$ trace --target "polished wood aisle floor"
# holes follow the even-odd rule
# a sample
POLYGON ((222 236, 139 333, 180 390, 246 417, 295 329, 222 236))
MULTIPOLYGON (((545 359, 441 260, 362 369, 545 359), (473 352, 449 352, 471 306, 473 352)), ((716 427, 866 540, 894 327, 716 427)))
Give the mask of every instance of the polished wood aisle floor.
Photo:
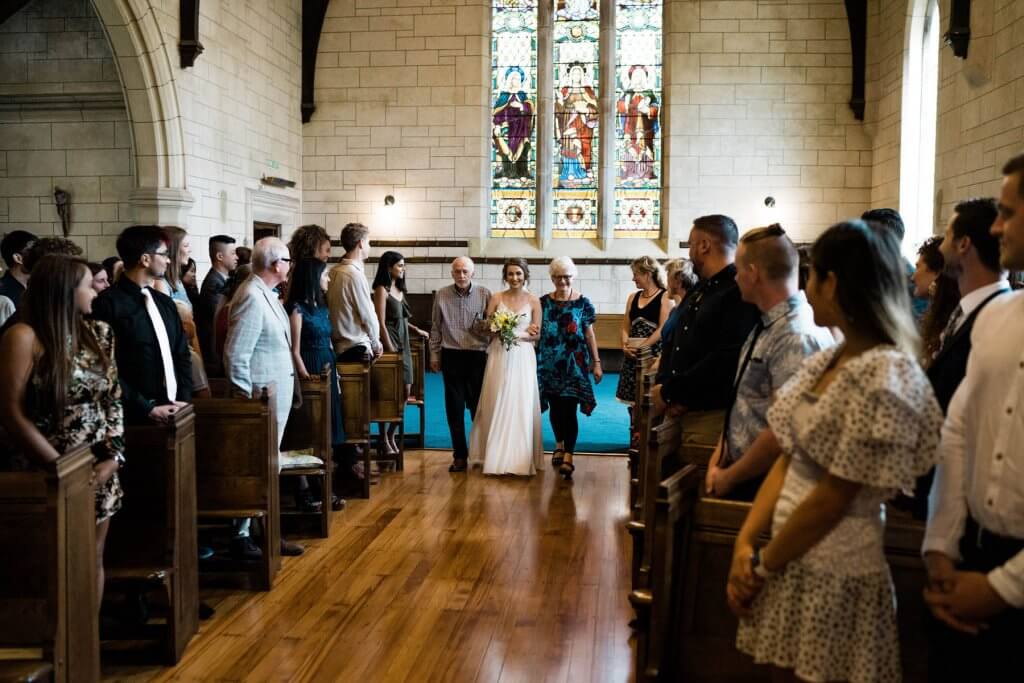
POLYGON ((348 509, 336 517, 330 539, 308 541, 305 556, 286 559, 274 590, 268 593, 219 592, 202 595, 217 607, 176 668, 105 667, 105 680, 144 681, 502 681, 629 681, 633 664, 630 630, 628 537, 623 526, 627 512, 627 468, 623 457, 577 456, 575 482, 567 483, 549 469, 531 480, 448 474, 449 455, 434 450, 407 453, 405 473, 386 473, 368 501, 348 500, 348 509))

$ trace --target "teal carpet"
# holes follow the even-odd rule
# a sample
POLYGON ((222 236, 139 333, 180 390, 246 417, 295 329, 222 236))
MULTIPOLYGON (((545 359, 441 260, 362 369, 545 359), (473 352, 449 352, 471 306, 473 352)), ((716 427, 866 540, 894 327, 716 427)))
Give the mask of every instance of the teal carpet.
MULTIPOLYGON (((629 435, 629 419, 626 406, 616 400, 614 396, 618 381, 618 374, 605 375, 600 384, 595 386, 597 406, 590 417, 580 414, 580 432, 577 445, 578 452, 624 452, 628 449, 629 435)), ((440 374, 426 373, 426 447, 451 449, 451 440, 445 415, 443 382, 440 374)), ((418 432, 418 408, 408 407, 406 411, 406 433, 418 432)), ((551 450, 554 445, 554 438, 546 411, 542 416, 545 450, 551 450)), ((469 434, 471 423, 467 410, 465 414, 466 433, 469 434)))

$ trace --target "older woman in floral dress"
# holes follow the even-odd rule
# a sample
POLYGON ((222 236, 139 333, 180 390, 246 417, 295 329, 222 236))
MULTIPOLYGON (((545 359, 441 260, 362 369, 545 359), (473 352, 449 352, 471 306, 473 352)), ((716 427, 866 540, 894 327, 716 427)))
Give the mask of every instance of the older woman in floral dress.
POLYGON ((590 375, 599 383, 603 375, 593 325, 596 315, 592 302, 572 287, 572 282, 577 273, 576 266, 569 257, 558 257, 551 262, 548 271, 556 289, 541 298, 542 322, 537 350, 538 360, 537 367, 539 388, 542 411, 548 409, 556 441, 552 462, 565 479, 571 479, 574 470, 573 457, 578 435, 578 408, 588 417, 596 406, 590 375))

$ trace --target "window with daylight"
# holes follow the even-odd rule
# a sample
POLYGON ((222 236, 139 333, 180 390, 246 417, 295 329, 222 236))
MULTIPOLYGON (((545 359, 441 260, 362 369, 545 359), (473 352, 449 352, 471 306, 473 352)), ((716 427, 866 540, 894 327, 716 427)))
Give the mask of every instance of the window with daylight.
POLYGON ((602 238, 610 237, 655 239, 661 236, 662 153, 661 148, 663 0, 492 0, 492 142, 491 237, 602 238))
POLYGON ((492 236, 530 238, 536 236, 536 154, 537 64, 537 0, 492 0, 492 118, 491 175, 492 179, 491 214, 492 236))

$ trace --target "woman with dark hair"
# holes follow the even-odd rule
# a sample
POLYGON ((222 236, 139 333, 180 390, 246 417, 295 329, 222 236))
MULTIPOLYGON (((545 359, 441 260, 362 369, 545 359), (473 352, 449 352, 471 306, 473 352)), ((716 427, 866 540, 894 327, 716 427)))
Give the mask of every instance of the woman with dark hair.
POLYGON ((187 262, 181 267, 181 282, 184 288, 190 304, 194 307, 199 300, 199 290, 197 284, 197 265, 193 258, 188 258, 187 262))
POLYGON ((727 604, 740 618, 737 648, 774 667, 775 680, 798 678, 802 680, 897 683, 901 679, 894 590, 883 550, 885 503, 901 489, 909 489, 936 461, 942 415, 928 380, 917 361, 919 346, 898 246, 890 234, 873 232, 860 220, 833 225, 814 243, 806 292, 817 325, 841 329, 844 343, 809 357, 794 377, 779 390, 767 420, 783 451, 761 486, 736 541, 727 588, 727 604), (759 538, 770 531, 771 541, 758 549, 759 538))
POLYGON ((89 261, 88 266, 92 275, 92 286, 98 295, 109 288, 111 284, 107 273, 102 264, 89 261))
POLYGON ((331 247, 330 236, 324 228, 315 224, 308 224, 299 227, 292 234, 288 246, 291 258, 297 262, 306 258, 315 258, 326 263, 330 257, 331 247))
MULTIPOLYGON (((387 251, 381 255, 376 275, 372 285, 373 299, 380 328, 380 338, 385 351, 401 353, 403 365, 403 380, 405 384, 405 395, 408 400, 414 379, 410 339, 410 330, 425 339, 429 337, 428 333, 411 324, 411 314, 406 298, 405 268, 404 257, 399 252, 387 251)), ((397 423, 392 423, 387 427, 385 440, 389 454, 397 453, 399 449, 394 439, 397 423)))
MULTIPOLYGON (((325 262, 315 257, 306 257, 296 262, 292 272, 285 308, 290 318, 293 362, 300 378, 307 379, 313 374, 319 374, 325 365, 330 367, 331 396, 331 424, 332 446, 336 448, 342 445, 345 439, 340 391, 331 337, 331 325, 324 296, 329 280, 325 262)), ((300 484, 298 505, 311 510, 319 501, 314 502, 308 489, 300 484)), ((340 509, 341 501, 335 497, 332 501, 335 509, 340 509)))
POLYGON ((920 322, 922 342, 922 364, 926 369, 940 349, 942 333, 946 326, 950 317, 960 302, 960 293, 956 279, 944 273, 944 259, 940 250, 940 246, 943 240, 943 236, 933 236, 925 241, 918 250, 918 259, 912 279, 914 288, 913 297, 928 297, 929 304, 920 322))
POLYGON ((112 286, 117 280, 124 268, 122 259, 118 256, 112 256, 102 260, 102 268, 106 271, 108 281, 112 286))
POLYGON ((507 474, 531 476, 543 465, 543 451, 536 354, 533 345, 538 339, 542 315, 540 300, 526 289, 529 278, 529 268, 525 259, 513 258, 505 262, 501 275, 508 288, 491 296, 486 313, 493 337, 489 347, 483 382, 470 436, 469 463, 482 465, 483 474, 507 474), (515 322, 508 339, 503 339, 495 319, 496 315, 515 322))
POLYGON ((187 231, 177 226, 167 226, 163 228, 170 241, 168 248, 169 260, 164 277, 156 279, 153 287, 166 294, 176 301, 180 301, 191 307, 192 305, 182 279, 183 267, 187 265, 191 251, 190 241, 187 231))
POLYGON ((2 442, 12 449, 0 456, 0 467, 21 470, 52 464, 70 449, 88 443, 97 461, 92 470, 95 493, 98 595, 101 601, 104 583, 103 552, 110 519, 121 507, 122 492, 117 473, 124 461, 124 425, 120 387, 114 357, 114 337, 111 328, 104 322, 85 319, 97 294, 92 286, 92 276, 86 260, 57 255, 46 255, 35 265, 29 285, 19 304, 20 321, 3 336, 0 345, 0 418, 4 434, 2 442))

